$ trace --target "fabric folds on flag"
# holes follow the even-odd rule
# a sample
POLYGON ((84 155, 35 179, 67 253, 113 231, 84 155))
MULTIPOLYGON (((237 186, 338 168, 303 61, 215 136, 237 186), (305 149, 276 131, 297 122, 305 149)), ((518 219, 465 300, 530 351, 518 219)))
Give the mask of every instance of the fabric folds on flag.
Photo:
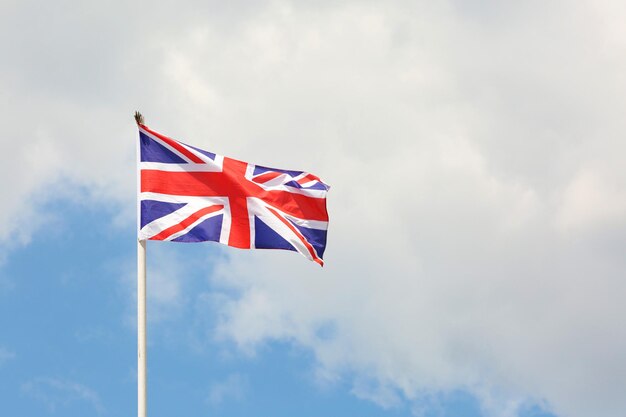
POLYGON ((296 251, 322 266, 327 238, 328 216, 325 198, 330 187, 319 178, 307 172, 270 168, 245 162, 208 152, 176 141, 139 124, 139 228, 138 235, 139 239, 191 242, 213 241, 241 249, 280 249, 296 251))

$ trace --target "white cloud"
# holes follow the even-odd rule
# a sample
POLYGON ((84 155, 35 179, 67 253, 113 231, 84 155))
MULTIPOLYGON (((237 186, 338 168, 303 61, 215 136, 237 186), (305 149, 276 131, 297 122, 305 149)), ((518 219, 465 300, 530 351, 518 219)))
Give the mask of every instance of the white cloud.
POLYGON ((248 378, 244 375, 234 373, 236 374, 230 374, 225 380, 213 383, 210 388, 207 400, 210 405, 214 407, 221 405, 224 401, 231 400, 241 401, 244 397, 249 385, 248 378))
POLYGON ((595 169, 582 169, 565 189, 561 207, 557 219, 559 225, 565 230, 595 228, 604 226, 614 228, 618 228, 626 222, 626 184, 623 178, 615 178, 611 172, 603 175, 603 166, 595 169))
POLYGON ((149 277, 150 289, 148 297, 152 307, 153 317, 156 321, 162 316, 167 314, 167 310, 178 308, 181 302, 181 279, 183 274, 179 267, 180 262, 177 262, 173 259, 168 258, 168 256, 158 255, 149 277))
POLYGON ((14 359, 16 355, 15 354, 15 353, 7 349, 0 346, 0 367, 7 362, 14 359))
POLYGON ((389 408, 396 407, 402 404, 402 399, 394 388, 388 385, 378 386, 371 386, 371 381, 356 379, 352 388, 352 392, 355 396, 372 401, 384 408, 389 408))
MULTIPOLYGON (((133 227, 134 193, 132 110, 140 106, 152 127, 208 149, 260 163, 314 171, 331 184, 329 244, 325 269, 317 269, 290 253, 232 253, 231 263, 221 263, 217 280, 241 296, 220 302, 220 334, 250 351, 265 340, 288 339, 315 352, 321 376, 354 378, 354 394, 388 405, 461 388, 475 393, 491 415, 514 415, 525 403, 544 401, 561 416, 620 416, 624 407, 626 329, 620 319, 626 312, 620 296, 625 291, 623 250, 626 227, 624 198, 625 66, 624 7, 612 1, 538 2, 399 2, 310 5, 285 2, 226 5, 164 2, 142 11, 146 23, 100 10, 95 20, 85 6, 51 9, 45 20, 16 25, 36 3, 21 2, 3 13, 0 37, 7 56, 0 68, 3 133, 0 172, 15 182, 2 190, 0 240, 27 242, 46 218, 39 205, 70 184, 90 190, 86 201, 112 207, 122 224, 133 227)), ((184 290, 165 269, 154 281, 155 300, 171 314, 184 300, 184 290)))
MULTIPOLYGON (((189 270, 189 265, 178 258, 176 254, 164 246, 152 243, 148 243, 147 258, 147 267, 149 272, 147 276, 147 303, 148 319, 150 323, 156 323, 173 320, 180 317, 184 312, 184 305, 187 300, 184 292, 185 278, 189 270)), ((129 324, 136 327, 137 277, 135 265, 124 264, 123 272, 119 271, 121 278, 121 289, 129 302, 125 320, 129 324)))
POLYGON ((75 382, 56 378, 44 377, 38 377, 24 383, 21 388, 22 392, 45 405, 47 409, 53 412, 67 407, 76 402, 86 402, 99 414, 104 413, 104 408, 97 393, 88 387, 75 382))

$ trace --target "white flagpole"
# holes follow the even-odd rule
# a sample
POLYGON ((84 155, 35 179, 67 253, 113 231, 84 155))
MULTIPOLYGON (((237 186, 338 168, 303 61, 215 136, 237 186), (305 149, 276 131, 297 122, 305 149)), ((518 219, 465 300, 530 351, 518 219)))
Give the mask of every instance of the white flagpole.
POLYGON ((138 417, 146 417, 147 413, 147 387, 146 356, 147 352, 146 339, 146 240, 138 240, 138 278, 137 285, 138 341, 138 417))
MULTIPOLYGON (((137 252, 137 313, 138 355, 138 417, 147 417, 147 356, 146 327, 146 240, 138 239, 137 252)), ((140 223, 140 207, 139 203, 140 181, 140 171, 139 167, 140 159, 140 148, 139 141, 137 141, 137 226, 139 231, 140 223)), ((139 112, 135 112, 134 117, 138 126, 144 124, 143 116, 139 112)))

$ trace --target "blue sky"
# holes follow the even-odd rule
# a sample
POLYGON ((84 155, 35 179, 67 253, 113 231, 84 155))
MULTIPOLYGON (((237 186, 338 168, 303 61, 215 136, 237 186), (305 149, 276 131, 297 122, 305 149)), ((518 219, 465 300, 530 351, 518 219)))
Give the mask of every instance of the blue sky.
MULTIPOLYGON (((120 416, 134 413, 136 405, 136 330, 134 323, 135 250, 134 229, 113 228, 105 221, 112 213, 62 201, 47 203, 46 210, 54 214, 54 221, 25 247, 13 250, 1 270, 0 318, 2 352, 0 401, 5 414, 24 416, 120 416)), ((461 390, 433 396, 411 404, 405 403, 384 407, 353 395, 349 375, 328 385, 321 385, 314 375, 315 359, 309 350, 289 341, 264 342, 252 356, 225 340, 218 340, 211 331, 218 319, 216 308, 208 305, 198 310, 197 295, 222 294, 224 289, 210 281, 212 265, 216 258, 228 256, 228 250, 213 244, 176 244, 149 242, 149 260, 162 256, 182 259, 186 293, 185 302, 167 317, 150 320, 153 309, 164 308, 156 300, 149 304, 149 415, 224 416, 272 415, 283 416, 357 415, 362 416, 483 416, 478 401, 470 394, 461 390)), ((553 415, 531 405, 518 414, 524 417, 547 417, 553 415)), ((148 287, 151 274, 157 265, 149 261, 148 287)))
POLYGON ((626 153, 626 83, 626 5, 616 0, 576 0, 568 2, 424 1, 195 1, 0 1, 0 179, 0 414, 31 416, 134 415, 136 406, 135 241, 136 190, 134 110, 142 111, 150 128, 203 149, 256 164, 315 173, 331 186, 328 200, 330 223, 324 269, 288 251, 244 251, 213 245, 149 244, 149 415, 309 415, 538 417, 624 417, 626 377, 626 257, 626 173, 623 160, 626 153))
MULTIPOLYGON (((56 214, 55 224, 26 248, 15 251, 2 270, 3 282, 11 282, 2 291, 3 344, 10 347, 3 362, 2 401, 4 410, 13 415, 112 415, 127 415, 136 405, 136 361, 135 357, 136 335, 132 322, 133 304, 133 281, 122 277, 134 275, 134 230, 110 230, 107 223, 99 221, 111 214, 56 201, 47 207, 56 214)), ((211 324, 218 319, 209 307, 200 318, 194 310, 193 294, 220 291, 209 283, 212 257, 225 256, 223 249, 212 244, 192 245, 150 243, 150 258, 173 253, 188 260, 196 273, 185 274, 190 301, 172 318, 149 325, 149 360, 150 415, 161 416, 179 414, 198 416, 217 414, 228 416, 257 415, 326 415, 336 413, 369 416, 389 415, 393 416, 412 415, 403 407, 386 410, 350 395, 350 387, 340 381, 330 387, 319 387, 312 374, 313 359, 307 350, 287 342, 267 343, 253 356, 245 355, 228 343, 215 341, 210 332, 211 324), (208 326, 199 328, 198 319, 208 326)), ((475 402, 469 396, 458 393, 443 401, 444 415, 480 415, 475 402)))

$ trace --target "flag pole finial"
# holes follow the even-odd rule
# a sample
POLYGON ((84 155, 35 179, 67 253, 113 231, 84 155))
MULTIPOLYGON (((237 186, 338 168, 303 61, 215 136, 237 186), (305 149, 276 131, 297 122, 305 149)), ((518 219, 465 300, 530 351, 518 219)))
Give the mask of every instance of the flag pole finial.
POLYGON ((135 111, 134 116, 135 120, 138 125, 144 125, 145 121, 143 116, 139 111, 135 111))

